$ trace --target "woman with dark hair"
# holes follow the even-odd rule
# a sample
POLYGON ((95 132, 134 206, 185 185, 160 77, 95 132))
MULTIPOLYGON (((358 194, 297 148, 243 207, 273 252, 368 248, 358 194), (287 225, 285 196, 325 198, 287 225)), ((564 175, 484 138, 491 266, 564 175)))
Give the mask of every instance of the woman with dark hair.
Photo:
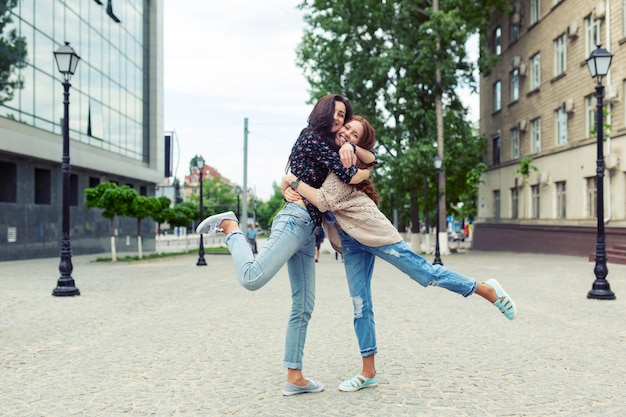
MULTIPOLYGON (((354 391, 378 385, 374 359, 377 349, 371 287, 375 256, 382 258, 406 274, 413 280, 423 287, 438 286, 466 297, 475 293, 491 303, 510 320, 516 319, 517 310, 514 302, 494 278, 481 283, 438 265, 431 265, 422 257, 411 250, 391 223, 377 207, 378 196, 369 180, 353 186, 340 182, 332 172, 318 190, 302 181, 298 183, 295 175, 291 173, 284 178, 282 188, 287 201, 294 201, 303 197, 323 211, 326 220, 324 227, 333 247, 343 253, 345 270, 354 308, 354 326, 362 359, 362 370, 357 376, 341 383, 338 388, 342 391, 354 391), (288 186, 295 183, 296 187, 288 186)), ((368 150, 373 148, 373 130, 366 119, 355 116, 348 124, 360 123, 363 127, 362 141, 357 137, 354 143, 368 150)), ((359 127, 355 125, 354 130, 358 131, 359 127)))
MULTIPOLYGON (((245 288, 253 291, 263 287, 287 262, 292 295, 292 306, 287 328, 284 362, 287 372, 287 379, 282 394, 287 395, 323 391, 324 385, 303 377, 302 370, 302 359, 308 324, 314 307, 315 291, 315 269, 314 256, 315 242, 314 229, 322 223, 322 213, 305 199, 294 203, 287 203, 275 217, 271 227, 271 233, 266 243, 255 258, 238 224, 237 217, 231 212, 210 216, 198 225, 196 232, 210 234, 220 231, 227 235, 225 241, 231 254, 239 281, 245 288)), ((289 158, 288 169, 311 184, 319 187, 330 172, 334 173, 341 181, 358 183, 369 176, 368 170, 360 170, 354 166, 354 155, 373 162, 375 156, 370 152, 348 143, 341 146, 336 145, 335 137, 343 128, 345 120, 352 117, 352 108, 348 100, 339 94, 323 96, 315 105, 308 119, 308 125, 300 134, 293 147, 289 158)))

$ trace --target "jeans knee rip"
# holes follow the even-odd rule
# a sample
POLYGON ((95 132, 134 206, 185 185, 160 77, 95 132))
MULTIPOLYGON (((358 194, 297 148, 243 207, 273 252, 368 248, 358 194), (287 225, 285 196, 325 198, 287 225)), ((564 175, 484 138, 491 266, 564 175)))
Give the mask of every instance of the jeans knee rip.
POLYGON ((359 296, 355 296, 353 297, 352 297, 354 309, 354 317, 357 318, 362 318, 363 302, 362 298, 359 296))
POLYGON ((395 249, 391 249, 387 251, 385 252, 391 256, 400 257, 400 253, 396 250, 395 249))

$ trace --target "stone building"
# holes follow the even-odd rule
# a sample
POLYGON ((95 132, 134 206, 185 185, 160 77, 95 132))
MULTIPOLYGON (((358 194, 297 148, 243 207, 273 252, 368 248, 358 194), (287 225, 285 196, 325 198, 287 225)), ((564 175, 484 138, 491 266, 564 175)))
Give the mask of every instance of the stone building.
POLYGON ((479 192, 478 215, 474 230, 474 247, 478 249, 589 255, 595 250, 597 224, 596 189, 597 153, 596 85, 598 80, 591 77, 586 61, 599 44, 613 54, 610 72, 601 81, 604 87, 604 131, 603 152, 605 164, 604 177, 604 218, 607 248, 611 249, 626 244, 626 88, 626 2, 619 0, 514 0, 512 14, 497 14, 493 17, 486 47, 501 56, 491 75, 480 77, 480 133, 490 141, 484 160, 489 165, 479 192), (528 176, 519 172, 525 165, 528 169, 528 176))
MULTIPOLYGON (((25 42, 26 57, 15 60, 10 79, 23 82, 11 95, 0 94, 0 260, 59 256, 62 224, 62 129, 64 114, 63 77, 56 67, 53 52, 67 41, 81 58, 71 82, 69 101, 70 173, 70 235, 73 254, 110 252, 109 220, 102 217, 99 210, 85 208, 84 190, 106 181, 132 186, 140 195, 154 196, 156 184, 161 183, 166 171, 163 125, 163 0, 132 1, 128 0, 102 1, 86 0, 48 1, 19 1, 13 9, 0 8, 0 13, 12 20, 4 29, 4 36, 12 30, 25 42)), ((118 251, 136 250, 136 220, 121 217, 115 224, 118 251)), ((144 250, 154 249, 154 223, 149 219, 143 221, 144 250)), ((15 57, 15 53, 0 45, 0 55, 5 59, 15 57)))

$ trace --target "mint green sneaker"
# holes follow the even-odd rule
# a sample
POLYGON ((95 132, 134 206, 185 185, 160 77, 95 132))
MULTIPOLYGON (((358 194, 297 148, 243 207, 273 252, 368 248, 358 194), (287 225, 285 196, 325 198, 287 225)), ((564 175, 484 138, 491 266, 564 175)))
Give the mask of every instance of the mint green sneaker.
POLYGON ((511 297, 506 293, 496 279, 490 279, 484 282, 484 283, 492 287, 496 292, 498 299, 492 304, 495 306, 504 314, 506 318, 510 320, 514 320, 517 316, 517 309, 515 304, 511 297))
POLYGON ((375 375, 371 378, 367 378, 359 374, 352 379, 343 381, 338 387, 339 391, 349 392, 353 392, 369 387, 373 387, 378 385, 377 380, 377 375, 375 375))

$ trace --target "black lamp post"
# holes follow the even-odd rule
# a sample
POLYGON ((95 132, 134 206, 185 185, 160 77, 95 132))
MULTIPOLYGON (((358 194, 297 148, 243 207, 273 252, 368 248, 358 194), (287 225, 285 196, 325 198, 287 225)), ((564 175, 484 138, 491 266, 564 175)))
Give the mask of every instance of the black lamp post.
POLYGON ((606 76, 609 70, 611 64, 612 56, 607 50, 598 45, 586 61, 592 78, 597 78, 596 92, 597 106, 596 110, 597 122, 597 162, 596 175, 597 213, 597 234, 594 273, 596 277, 591 290, 587 293, 587 298, 612 300, 616 298, 606 278, 608 274, 608 269, 606 263, 606 255, 604 229, 604 215, 603 180, 605 168, 603 154, 603 103, 604 87, 602 84, 602 77, 606 76))
POLYGON ((70 197, 70 175, 71 171, 70 160, 69 125, 69 90, 71 85, 69 81, 76 69, 80 58, 69 44, 69 42, 65 42, 65 45, 60 46, 54 53, 55 59, 59 70, 63 76, 64 97, 63 140, 62 171, 62 234, 59 270, 61 274, 57 282, 57 287, 53 290, 52 295, 57 296, 75 296, 80 295, 79 289, 75 286, 75 282, 71 275, 73 270, 70 235, 69 227, 70 217, 69 203, 70 197))
POLYGON ((439 182, 440 172, 442 165, 442 158, 437 154, 434 160, 434 165, 436 172, 436 227, 435 250, 435 258, 432 265, 443 265, 440 257, 439 236, 440 225, 439 214, 440 210, 439 193, 439 182))
MULTIPOLYGON (((200 220, 203 221, 203 169, 205 162, 202 156, 198 156, 196 160, 197 166, 199 170, 199 185, 200 183, 199 192, 199 210, 200 220)), ((199 249, 199 257, 197 262, 197 266, 206 266, 207 264, 204 257, 203 235, 200 232, 199 249)))
POLYGON ((241 187, 237 186, 235 190, 237 194, 237 218, 240 219, 240 200, 242 191, 241 187))

